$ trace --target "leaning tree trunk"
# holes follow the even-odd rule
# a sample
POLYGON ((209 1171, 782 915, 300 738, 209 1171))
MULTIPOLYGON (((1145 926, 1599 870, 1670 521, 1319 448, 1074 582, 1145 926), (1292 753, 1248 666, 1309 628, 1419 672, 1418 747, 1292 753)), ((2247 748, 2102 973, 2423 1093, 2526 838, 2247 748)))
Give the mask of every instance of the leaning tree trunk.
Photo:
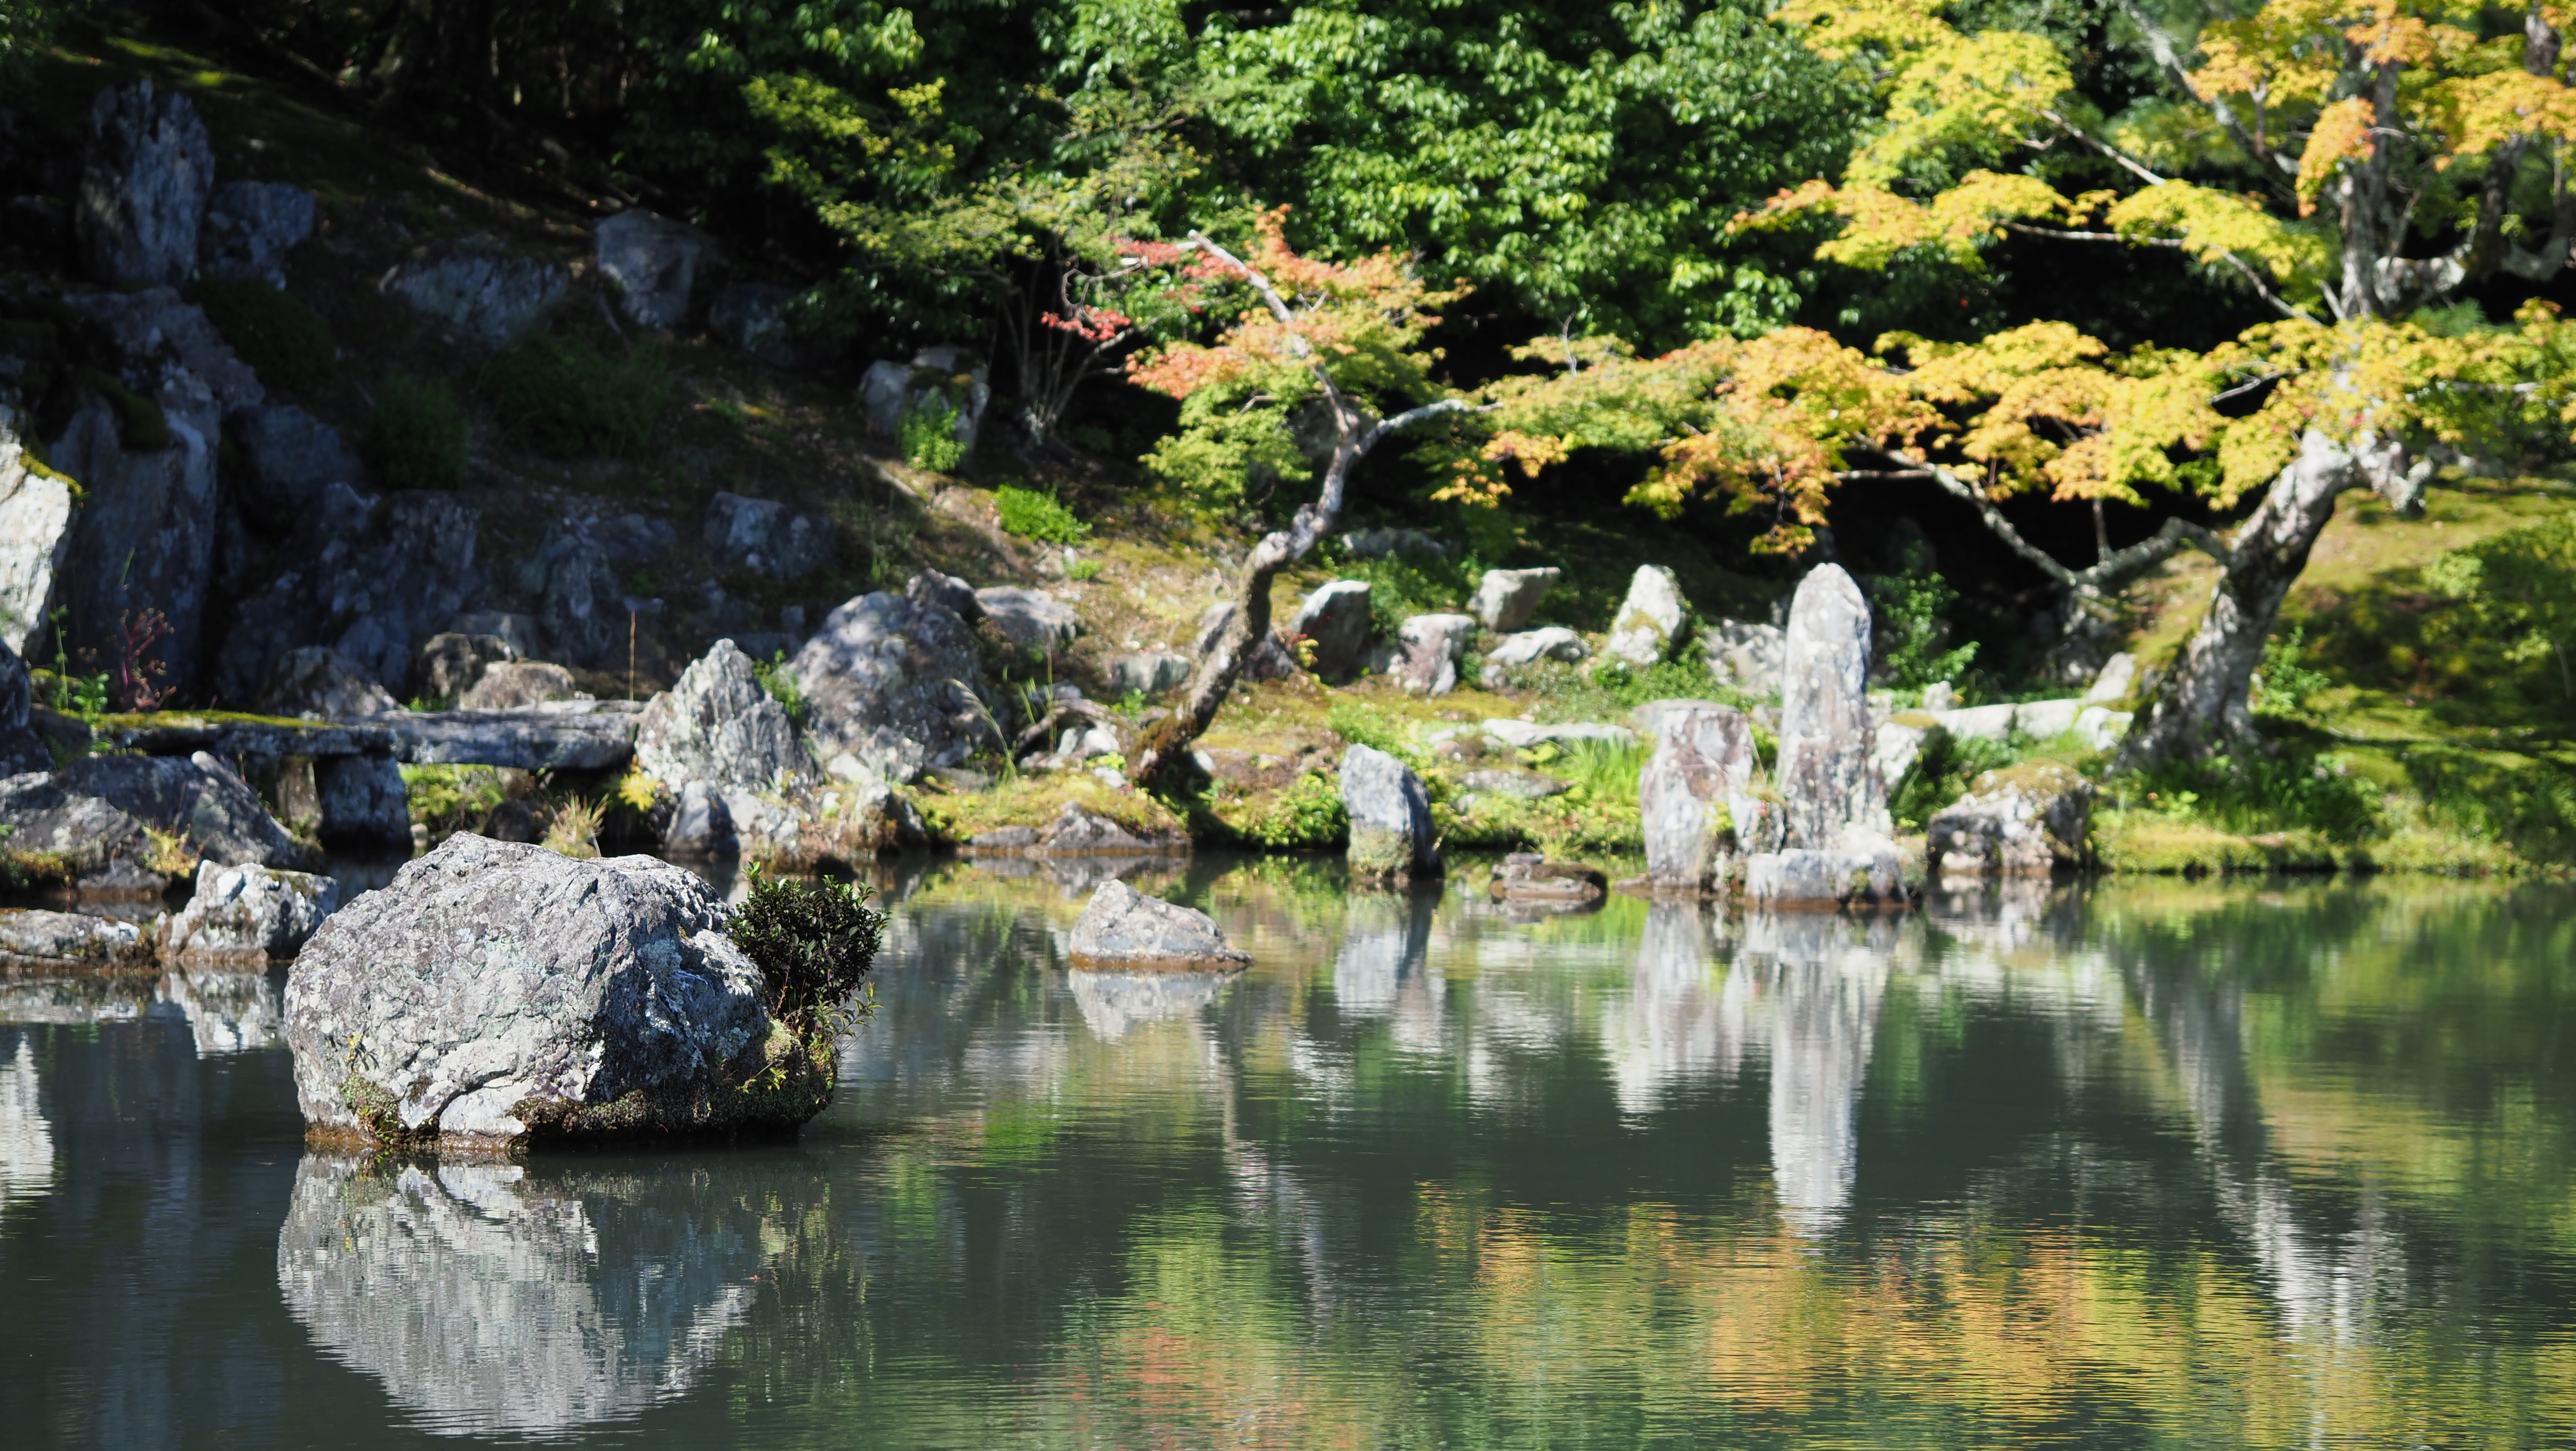
POLYGON ((2220 558, 2221 572, 2199 627, 2181 653, 2143 723, 2124 747, 2124 764, 2137 765, 2172 759, 2193 759, 2257 742, 2250 702, 2252 679, 2283 604, 2343 493, 2355 487, 2373 487, 2403 512, 2415 512, 2429 465, 2406 469, 2403 449, 2364 433, 2347 446, 2312 430, 2303 437, 2301 453, 2270 485, 2262 502, 2236 533, 2220 558))

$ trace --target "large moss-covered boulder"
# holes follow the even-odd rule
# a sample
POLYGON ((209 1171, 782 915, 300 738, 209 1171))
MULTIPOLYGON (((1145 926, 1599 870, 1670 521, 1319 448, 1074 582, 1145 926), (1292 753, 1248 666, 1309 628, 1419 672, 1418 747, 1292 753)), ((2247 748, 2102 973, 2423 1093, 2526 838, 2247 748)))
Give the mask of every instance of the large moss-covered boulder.
POLYGON ((728 935, 725 906, 700 877, 649 857, 579 860, 534 847, 460 834, 329 918, 298 957, 286 990, 287 1037, 294 1053, 298 1097, 312 1135, 327 1141, 502 1149, 530 1139, 729 1135, 792 1130, 824 1107, 836 1078, 828 1042, 807 1043, 769 1014, 762 972, 728 935))

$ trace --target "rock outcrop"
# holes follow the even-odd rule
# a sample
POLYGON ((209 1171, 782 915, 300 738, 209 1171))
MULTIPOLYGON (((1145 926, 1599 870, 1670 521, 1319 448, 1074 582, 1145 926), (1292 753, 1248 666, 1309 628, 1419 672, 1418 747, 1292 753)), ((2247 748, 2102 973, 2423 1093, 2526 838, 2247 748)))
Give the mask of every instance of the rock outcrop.
POLYGON ((1415 773, 1398 758, 1370 747, 1354 744, 1347 748, 1340 767, 1339 788, 1349 824, 1347 859, 1354 879, 1398 882, 1437 875, 1441 869, 1425 787, 1415 773))
POLYGON ((328 646, 307 646, 286 653, 260 696, 258 708, 262 714, 329 721, 354 720, 402 708, 399 701, 359 665, 328 646))
POLYGON ((288 533, 319 504, 324 490, 334 482, 362 488, 365 476, 362 463, 334 428, 293 405, 268 405, 235 412, 227 422, 227 435, 237 451, 242 466, 232 477, 235 495, 250 522, 271 532, 288 533))
POLYGON ((481 579, 474 564, 478 511, 446 494, 402 493, 385 503, 337 482, 324 490, 322 502, 289 547, 287 566, 268 586, 245 601, 219 657, 215 689, 227 700, 255 699, 285 653, 304 645, 330 645, 393 693, 406 689, 416 651, 454 619, 481 579))
POLYGON ((195 757, 91 756, 72 761, 58 772, 27 772, 0 781, 0 824, 10 828, 0 844, 25 872, 39 870, 79 890, 106 893, 161 891, 177 856, 193 869, 193 859, 299 868, 307 864, 308 850, 269 815, 254 791, 227 766, 202 751, 195 757), (147 827, 171 838, 167 847, 154 844, 147 827))
POLYGON ((1327 680, 1345 680, 1365 666, 1375 623, 1369 581, 1351 579, 1328 582, 1308 594, 1290 621, 1290 632, 1312 643, 1312 667, 1315 674, 1327 680))
POLYGON ((750 659, 730 640, 719 640, 703 657, 689 665, 671 690, 656 695, 645 706, 636 736, 636 762, 647 774, 674 786, 691 781, 704 781, 720 788, 756 791, 777 789, 783 781, 812 773, 784 707, 760 684, 750 659))
POLYGON ((727 915, 716 893, 689 871, 644 857, 579 861, 534 847, 460 834, 331 916, 297 958, 284 999, 299 1102, 312 1132, 326 1139, 377 1144, 434 1140, 448 1147, 502 1148, 533 1138, 583 1138, 781 1131, 800 1125, 825 1105, 833 1083, 830 1055, 811 1053, 765 1010, 762 972, 725 934, 727 915))
POLYGON ((509 254, 492 238, 480 237, 429 246, 399 266, 384 289, 425 315, 447 323, 487 347, 502 347, 532 328, 565 296, 570 278, 558 264, 509 254))
POLYGON ((1649 887, 1658 893, 1707 894, 1726 889, 1739 849, 1737 815, 1757 816, 1761 808, 1750 795, 1757 763, 1750 722, 1737 710, 1709 701, 1670 701, 1639 707, 1638 719, 1655 741, 1654 752, 1640 774, 1640 807, 1649 887))
POLYGON ((1684 602, 1673 570, 1660 566, 1643 565, 1638 568, 1603 646, 1603 654, 1642 667, 1659 663, 1670 649, 1681 628, 1684 615, 1684 602))
POLYGON ((630 608, 608 546, 594 534, 589 520, 567 517, 554 522, 535 556, 519 568, 517 583, 540 592, 538 619, 553 658, 588 669, 624 663, 630 635, 630 608))
POLYGON ((338 886, 330 877, 252 865, 222 866, 210 861, 200 864, 193 896, 183 910, 162 923, 159 948, 164 959, 254 963, 290 960, 338 905, 338 886))
POLYGON ((275 289, 285 287, 284 263, 288 253, 313 233, 317 218, 316 199, 311 192, 286 182, 235 181, 215 189, 206 204, 198 246, 200 273, 209 277, 263 281, 275 289))
POLYGON ((630 319, 649 329, 676 328, 687 320, 692 293, 703 265, 713 251, 712 241, 695 227, 636 207, 602 220, 594 230, 598 270, 619 290, 621 307, 630 319))
POLYGON ((1371 665, 1409 694, 1445 695, 1456 687, 1459 665, 1478 626, 1474 618, 1462 614, 1443 613, 1409 617, 1399 629, 1395 640, 1379 646, 1371 665))
POLYGON ((17 420, 7 408, 0 408, 0 642, 14 652, 23 652, 54 601, 56 582, 70 548, 75 504, 71 486, 62 475, 37 465, 27 455, 17 420))
POLYGON ((1520 631, 1531 619, 1548 591, 1562 574, 1559 569, 1550 567, 1507 570, 1489 570, 1483 575, 1469 608, 1485 629, 1499 634, 1520 631))
POLYGON ((724 563, 738 564, 780 579, 798 579, 829 563, 833 546, 829 521, 793 510, 783 503, 718 492, 711 501, 704 517, 702 535, 709 553, 724 563))
POLYGON ((206 129, 191 101, 179 91, 158 88, 147 79, 100 91, 91 109, 85 164, 76 202, 75 225, 84 267, 93 278, 112 287, 154 287, 188 282, 196 270, 199 236, 215 164, 206 129))
POLYGON ((820 759, 848 752, 875 774, 896 782, 908 782, 928 766, 953 765, 996 736, 985 703, 986 686, 971 630, 951 610, 882 591, 854 599, 834 609, 789 664, 809 707, 808 730, 820 759))
POLYGON ((1206 971, 1230 971, 1250 965, 1251 955, 1229 945, 1222 931, 1206 914, 1143 894, 1113 878, 1097 887, 1072 931, 1069 946, 1070 961, 1081 967, 1148 967, 1206 971))
POLYGON ((1926 827, 1928 868, 1934 880, 1955 882, 1964 877, 2047 875, 2060 868, 2080 868, 2088 858, 2092 783, 2076 772, 2056 763, 2037 762, 1981 773, 1959 801, 1935 814, 1926 827))
POLYGON ((1822 565, 1800 582, 1789 616, 1776 773, 1786 810, 1790 846, 1822 850, 1849 828, 1884 834, 1891 829, 1884 783, 1871 763, 1873 728, 1866 695, 1871 646, 1871 610, 1856 584, 1839 566, 1822 565))

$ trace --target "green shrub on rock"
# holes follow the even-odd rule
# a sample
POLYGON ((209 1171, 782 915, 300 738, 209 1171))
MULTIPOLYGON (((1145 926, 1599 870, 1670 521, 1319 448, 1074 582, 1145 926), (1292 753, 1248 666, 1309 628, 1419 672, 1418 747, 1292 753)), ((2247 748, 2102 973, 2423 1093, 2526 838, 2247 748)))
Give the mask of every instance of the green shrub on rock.
POLYGON ((397 374, 387 378, 378 390, 375 412, 360 439, 359 450, 375 484, 392 489, 453 489, 462 481, 468 457, 468 427, 460 406, 445 383, 397 374))
POLYGON ((857 995, 880 947, 884 915, 865 906, 871 890, 863 885, 766 876, 756 882, 732 918, 728 934, 762 971, 770 1015, 811 1045, 872 1014, 873 1001, 857 995))
POLYGON ((514 345, 485 367, 478 384, 511 440, 553 458, 586 455, 634 456, 647 446, 671 395, 672 381, 657 355, 640 350, 612 360, 582 340, 539 334, 514 345))

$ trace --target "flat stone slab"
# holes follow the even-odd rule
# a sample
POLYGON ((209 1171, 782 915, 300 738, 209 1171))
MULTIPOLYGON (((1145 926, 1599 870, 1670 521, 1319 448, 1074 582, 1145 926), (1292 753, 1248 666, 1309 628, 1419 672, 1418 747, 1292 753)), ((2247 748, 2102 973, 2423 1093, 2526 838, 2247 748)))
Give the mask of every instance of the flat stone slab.
POLYGON ((531 770, 603 770, 624 766, 631 758, 643 706, 624 702, 563 702, 524 709, 485 711, 411 712, 382 719, 396 740, 395 756, 410 764, 470 764, 531 770))
POLYGON ((153 756, 189 756, 203 750, 221 759, 245 758, 271 760, 293 756, 322 757, 395 754, 398 739, 390 729, 370 723, 310 722, 220 713, 162 714, 108 717, 98 726, 98 735, 117 749, 153 756))
POLYGON ((1606 723, 1568 723, 1545 725, 1507 718, 1490 718, 1481 723, 1484 733, 1512 748, 1525 749, 1545 741, 1566 742, 1582 740, 1601 741, 1623 746, 1634 743, 1635 733, 1626 726, 1606 723))

